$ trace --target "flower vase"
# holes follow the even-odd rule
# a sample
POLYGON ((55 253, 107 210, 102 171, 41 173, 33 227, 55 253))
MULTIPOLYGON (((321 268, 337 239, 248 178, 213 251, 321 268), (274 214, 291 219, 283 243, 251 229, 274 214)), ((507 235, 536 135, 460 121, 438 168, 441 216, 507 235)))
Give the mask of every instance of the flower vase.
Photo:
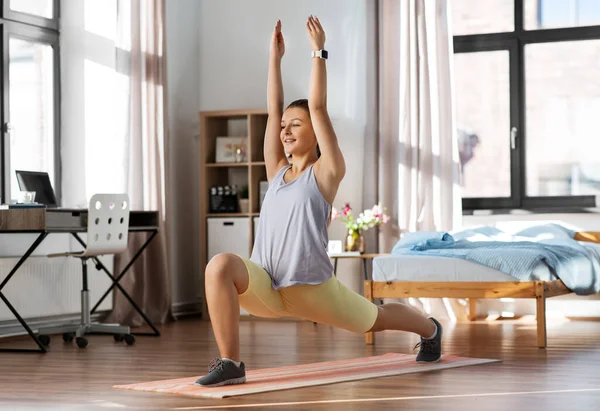
POLYGON ((345 242, 345 252, 354 252, 359 251, 361 254, 365 252, 365 241, 361 230, 356 230, 350 229, 347 234, 345 242))

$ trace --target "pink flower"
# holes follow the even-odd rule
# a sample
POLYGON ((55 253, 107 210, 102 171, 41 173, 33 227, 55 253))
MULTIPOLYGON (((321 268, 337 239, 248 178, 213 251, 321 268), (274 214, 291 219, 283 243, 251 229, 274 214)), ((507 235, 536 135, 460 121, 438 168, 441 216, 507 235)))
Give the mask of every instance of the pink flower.
POLYGON ((332 207, 331 218, 332 221, 336 219, 339 215, 339 211, 334 207, 332 207))
POLYGON ((372 209, 373 214, 379 218, 383 215, 383 208, 382 208, 380 203, 378 204, 376 204, 372 209))
POLYGON ((386 224, 390 219, 391 218, 387 215, 383 215, 383 223, 386 224))
POLYGON ((346 203, 344 206, 343 213, 344 216, 346 216, 351 212, 351 208, 349 204, 350 203, 346 203))

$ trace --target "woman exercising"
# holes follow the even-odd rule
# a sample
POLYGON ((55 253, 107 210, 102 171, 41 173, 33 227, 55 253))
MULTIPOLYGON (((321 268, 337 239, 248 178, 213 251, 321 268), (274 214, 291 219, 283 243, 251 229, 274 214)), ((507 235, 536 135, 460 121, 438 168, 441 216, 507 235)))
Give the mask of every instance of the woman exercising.
POLYGON ((312 49, 312 66, 308 100, 295 100, 284 111, 281 61, 285 50, 280 20, 276 24, 271 39, 268 81, 268 119, 265 136, 264 151, 269 188, 264 199, 254 247, 250 260, 231 254, 220 254, 211 259, 205 271, 206 296, 213 329, 222 358, 214 360, 209 367, 209 373, 196 381, 196 385, 213 386, 244 383, 246 379, 244 363, 240 361, 239 326, 239 306, 252 315, 271 318, 294 316, 360 333, 388 330, 400 330, 419 334, 421 339, 417 362, 434 362, 440 360, 442 327, 435 319, 426 317, 411 307, 403 304, 393 303, 377 306, 362 296, 348 289, 333 276, 333 267, 327 254, 328 234, 327 229, 333 202, 345 172, 345 162, 326 108, 327 95, 325 33, 318 18, 312 16, 307 19, 306 28, 312 49), (291 163, 285 153, 291 156, 291 163))

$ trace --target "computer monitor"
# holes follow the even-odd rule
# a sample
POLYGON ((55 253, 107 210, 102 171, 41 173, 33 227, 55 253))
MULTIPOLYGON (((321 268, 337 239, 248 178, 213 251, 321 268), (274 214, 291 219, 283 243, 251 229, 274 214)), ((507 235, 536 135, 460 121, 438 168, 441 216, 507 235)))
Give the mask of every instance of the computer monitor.
POLYGON ((36 191, 35 200, 37 203, 44 204, 48 207, 57 207, 57 201, 47 172, 40 172, 16 170, 16 174, 20 190, 23 191, 36 191))

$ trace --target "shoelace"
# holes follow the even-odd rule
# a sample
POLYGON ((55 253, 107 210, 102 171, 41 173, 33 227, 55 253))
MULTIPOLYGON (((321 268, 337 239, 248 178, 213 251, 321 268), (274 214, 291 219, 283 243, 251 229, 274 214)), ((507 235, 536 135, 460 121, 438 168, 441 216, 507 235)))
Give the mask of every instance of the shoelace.
POLYGON ((418 349, 416 348, 421 348, 423 352, 432 353, 430 352, 435 352, 435 351, 438 347, 438 342, 435 340, 422 339, 421 342, 417 343, 413 349, 414 350, 418 349))
POLYGON ((224 361, 219 358, 214 358, 209 364, 209 373, 216 369, 219 371, 222 371, 224 366, 224 361))

